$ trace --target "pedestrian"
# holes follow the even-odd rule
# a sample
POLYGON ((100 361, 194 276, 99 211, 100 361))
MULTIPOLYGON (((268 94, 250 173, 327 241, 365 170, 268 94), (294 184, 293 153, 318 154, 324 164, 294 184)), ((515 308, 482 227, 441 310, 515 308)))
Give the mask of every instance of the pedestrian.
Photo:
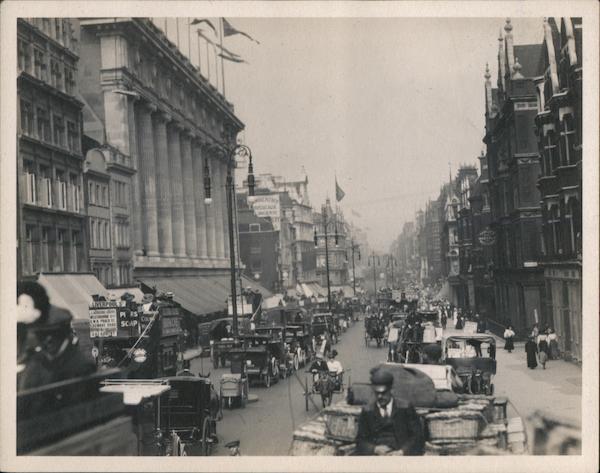
POLYGON ((455 329, 460 330, 462 330, 464 326, 463 320, 463 316, 460 314, 458 314, 456 323, 455 328, 455 329))
POLYGON ((548 331, 549 356, 549 359, 554 360, 559 359, 560 356, 560 352, 557 340, 557 336, 553 328, 549 328, 548 331))
POLYGON ((537 354, 538 350, 537 346, 533 337, 529 337, 529 338, 525 345, 525 349, 527 356, 527 364, 528 368, 533 369, 537 368, 537 354))
POLYGON ((504 348, 506 350, 510 353, 514 350, 514 341, 513 341, 515 334, 514 330, 512 326, 513 325, 508 325, 504 332, 505 345, 504 348))
POLYGON ((393 398, 392 389, 394 378, 390 372, 380 369, 373 369, 371 373, 371 385, 377 401, 364 408, 359 416, 357 438, 357 454, 362 455, 423 455, 424 449, 424 437, 423 428, 414 408, 409 402, 393 398))
POLYGON ((547 361, 549 357, 549 346, 547 340, 547 335, 542 332, 538 337, 537 341, 538 349, 538 355, 540 363, 545 370, 546 361, 547 361))
POLYGON ((530 336, 533 337, 534 341, 535 339, 536 341, 539 334, 539 330, 538 323, 535 323, 533 326, 530 336))
POLYGON ((444 309, 441 316, 441 323, 442 329, 446 330, 447 321, 447 317, 446 312, 444 309))

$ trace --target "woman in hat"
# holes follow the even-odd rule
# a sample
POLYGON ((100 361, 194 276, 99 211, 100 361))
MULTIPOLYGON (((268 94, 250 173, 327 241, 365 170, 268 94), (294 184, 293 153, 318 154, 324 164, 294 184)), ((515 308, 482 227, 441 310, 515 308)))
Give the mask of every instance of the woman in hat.
POLYGON ((537 354, 538 350, 537 346, 533 337, 529 337, 529 338, 525 345, 525 349, 527 356, 527 364, 528 368, 533 369, 537 368, 537 354))
POLYGON ((512 326, 513 325, 508 325, 503 335, 505 340, 505 344, 504 349, 508 351, 508 353, 511 353, 514 348, 514 341, 513 341, 515 334, 514 330, 512 326))

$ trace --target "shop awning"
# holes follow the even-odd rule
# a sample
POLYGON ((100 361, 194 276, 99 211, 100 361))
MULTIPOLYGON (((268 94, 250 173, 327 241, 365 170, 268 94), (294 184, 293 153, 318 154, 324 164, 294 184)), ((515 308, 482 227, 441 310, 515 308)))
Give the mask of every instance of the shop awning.
MULTIPOLYGON (((139 280, 149 288, 156 288, 157 293, 172 292, 174 300, 191 313, 201 315, 213 313, 227 310, 227 300, 231 293, 230 277, 226 275, 179 277, 145 278, 139 280)), ((265 297, 271 296, 271 292, 262 286, 244 277, 241 282, 244 287, 259 291, 265 297)))
POLYGON ((69 310, 75 319, 89 320, 89 305, 92 300, 92 295, 100 295, 106 297, 108 292, 93 273, 53 273, 49 274, 41 273, 38 278, 38 283, 42 285, 46 290, 51 304, 69 310))

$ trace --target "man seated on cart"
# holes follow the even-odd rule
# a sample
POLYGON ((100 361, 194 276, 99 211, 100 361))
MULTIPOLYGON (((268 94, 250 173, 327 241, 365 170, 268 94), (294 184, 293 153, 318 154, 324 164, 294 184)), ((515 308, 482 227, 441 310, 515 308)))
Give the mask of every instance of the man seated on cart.
POLYGON ((327 363, 329 373, 335 373, 334 378, 335 390, 340 391, 343 379, 343 367, 340 361, 335 359, 338 354, 337 350, 333 349, 329 354, 329 359, 327 363))
POLYGON ((327 363, 324 359, 324 355, 320 352, 317 351, 316 358, 313 362, 310 367, 310 372, 313 373, 313 382, 317 382, 320 376, 324 373, 329 373, 329 368, 327 363))
POLYGON ((371 384, 377 400, 363 409, 358 420, 357 447, 357 454, 362 455, 423 455, 424 449, 424 434, 420 420, 413 406, 409 403, 393 397, 392 392, 394 377, 390 372, 375 368, 371 373, 371 384))

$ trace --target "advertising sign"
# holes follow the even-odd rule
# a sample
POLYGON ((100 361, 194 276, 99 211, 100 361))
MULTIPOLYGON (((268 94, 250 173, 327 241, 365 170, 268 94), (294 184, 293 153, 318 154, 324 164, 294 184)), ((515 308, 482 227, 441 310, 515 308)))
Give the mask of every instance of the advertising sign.
POLYGON ((91 303, 89 312, 90 318, 90 338, 122 337, 129 337, 139 335, 139 324, 137 311, 132 309, 125 301, 96 301, 91 303))
POLYGON ((259 217, 280 218, 280 206, 279 195, 264 195, 254 196, 253 200, 250 204, 255 214, 259 217))
POLYGON ((162 333, 162 337, 173 336, 180 335, 181 331, 180 317, 162 317, 161 320, 162 333))
POLYGON ((95 308, 89 310, 90 316, 90 337, 94 338, 117 337, 117 308, 95 308))

